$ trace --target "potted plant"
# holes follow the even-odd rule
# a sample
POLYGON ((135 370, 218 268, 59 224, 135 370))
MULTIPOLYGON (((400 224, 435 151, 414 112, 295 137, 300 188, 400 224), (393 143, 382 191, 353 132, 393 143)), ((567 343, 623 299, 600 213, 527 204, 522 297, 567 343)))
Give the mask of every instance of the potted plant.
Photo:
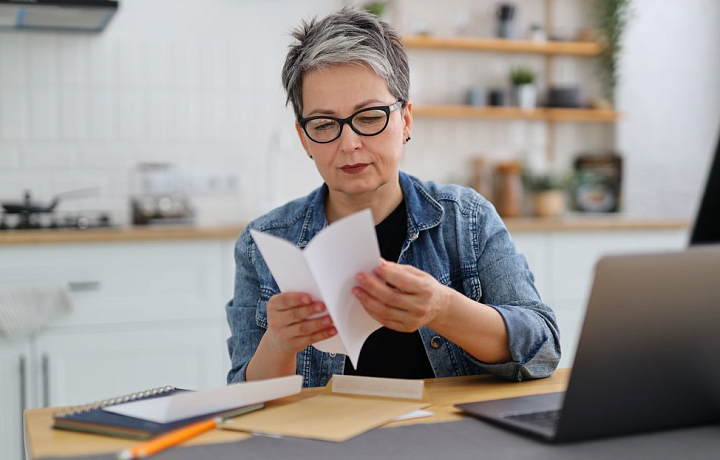
POLYGON ((534 110, 537 105, 537 91, 535 85, 535 72, 530 68, 526 66, 522 66, 516 68, 511 71, 510 76, 516 105, 523 110, 534 110))
POLYGON ((384 14, 389 3, 385 1, 371 1, 364 4, 363 7, 365 10, 381 18, 384 14))
POLYGON ((535 215, 539 217, 557 217, 564 213, 566 209, 566 190, 570 183, 570 175, 556 172, 534 173, 528 172, 523 176, 523 180, 526 190, 532 193, 533 208, 535 215))
POLYGON ((598 57, 598 68, 602 83, 604 96, 609 104, 614 104, 615 89, 619 78, 619 67, 618 62, 621 49, 621 41, 626 28, 632 16, 631 0, 592 0, 592 14, 595 25, 600 35, 602 49, 598 57))

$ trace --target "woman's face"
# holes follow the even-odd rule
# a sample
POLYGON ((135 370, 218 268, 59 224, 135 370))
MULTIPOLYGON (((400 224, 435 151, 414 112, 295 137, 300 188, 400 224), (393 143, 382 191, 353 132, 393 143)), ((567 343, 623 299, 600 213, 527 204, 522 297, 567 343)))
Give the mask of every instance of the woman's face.
MULTIPOLYGON (((297 122, 296 127, 305 151, 314 161, 318 170, 332 193, 343 193, 349 198, 359 197, 371 198, 375 195, 382 198, 387 192, 399 190, 398 174, 403 142, 409 136, 412 125, 411 104, 406 107, 390 112, 387 128, 376 136, 362 136, 353 131, 349 125, 345 124, 339 137, 332 142, 320 144, 310 140, 297 122)), ((364 66, 347 64, 334 66, 324 70, 312 70, 303 77, 303 118, 322 115, 338 118, 346 118, 365 108, 390 105, 396 102, 383 79, 370 69, 364 66)))

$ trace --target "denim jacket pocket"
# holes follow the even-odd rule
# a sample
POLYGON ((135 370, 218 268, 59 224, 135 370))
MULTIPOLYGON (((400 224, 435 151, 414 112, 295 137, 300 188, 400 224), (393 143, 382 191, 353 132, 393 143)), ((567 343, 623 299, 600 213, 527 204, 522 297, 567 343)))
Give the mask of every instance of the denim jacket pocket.
POLYGON ((256 314, 255 317, 257 325, 265 329, 269 328, 268 327, 267 314, 267 303, 271 297, 278 293, 275 289, 264 285, 260 286, 260 295, 257 302, 256 314))
POLYGON ((477 276, 467 276, 463 278, 463 286, 464 294, 468 297, 478 302, 481 302, 483 291, 480 281, 477 276))
POLYGON ((433 275, 440 283, 457 291, 474 300, 479 301, 482 296, 482 291, 480 283, 475 271, 469 270, 457 270, 449 273, 445 272, 439 276, 433 275))

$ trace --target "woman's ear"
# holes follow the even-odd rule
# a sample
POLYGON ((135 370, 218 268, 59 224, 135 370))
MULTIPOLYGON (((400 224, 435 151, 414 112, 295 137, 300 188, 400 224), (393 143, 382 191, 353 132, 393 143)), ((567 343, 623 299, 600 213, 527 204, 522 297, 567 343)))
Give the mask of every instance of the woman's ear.
POLYGON ((308 148, 308 143, 303 130, 299 124, 299 123, 296 119, 295 125, 296 131, 298 135, 303 148, 306 152, 307 155, 312 161, 313 157, 308 148))
POLYGON ((409 100, 406 106, 402 113, 403 120, 404 124, 403 133, 403 143, 406 143, 410 138, 413 124, 412 107, 412 102, 409 100))

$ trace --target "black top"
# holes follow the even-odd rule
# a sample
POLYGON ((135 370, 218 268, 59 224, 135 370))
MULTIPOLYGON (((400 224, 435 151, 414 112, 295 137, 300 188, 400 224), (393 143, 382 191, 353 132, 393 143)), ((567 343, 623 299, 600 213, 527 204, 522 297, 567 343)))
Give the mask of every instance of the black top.
MULTIPOLYGON (((354 369, 349 359, 346 356, 344 374, 349 375, 361 375, 365 376, 420 379, 435 377, 423 344, 419 332, 405 333, 382 327, 369 336, 364 344, 359 357, 357 370, 354 369)), ((399 206, 385 219, 375 227, 381 254, 386 261, 398 261, 407 231, 407 220, 404 199, 399 206)))

